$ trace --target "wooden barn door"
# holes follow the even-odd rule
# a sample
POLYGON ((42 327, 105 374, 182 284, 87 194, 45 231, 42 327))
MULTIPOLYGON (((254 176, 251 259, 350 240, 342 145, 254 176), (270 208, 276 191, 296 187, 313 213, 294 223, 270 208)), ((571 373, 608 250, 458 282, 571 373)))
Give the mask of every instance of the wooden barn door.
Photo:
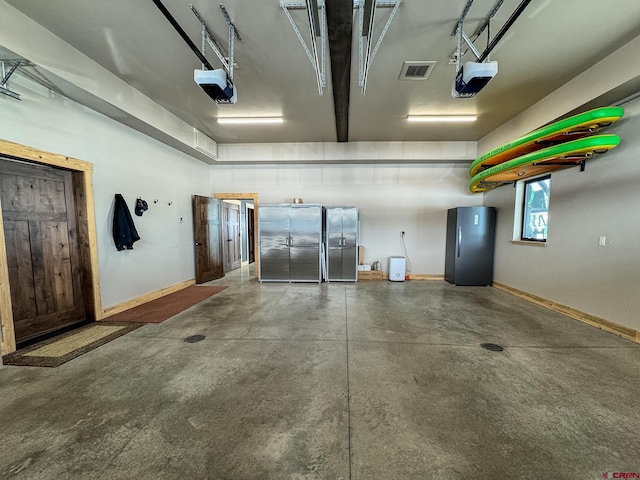
POLYGON ((15 334, 17 344, 86 320, 86 314, 81 257, 79 248, 72 178, 70 171, 47 166, 26 164, 0 159, 0 191, 15 334))

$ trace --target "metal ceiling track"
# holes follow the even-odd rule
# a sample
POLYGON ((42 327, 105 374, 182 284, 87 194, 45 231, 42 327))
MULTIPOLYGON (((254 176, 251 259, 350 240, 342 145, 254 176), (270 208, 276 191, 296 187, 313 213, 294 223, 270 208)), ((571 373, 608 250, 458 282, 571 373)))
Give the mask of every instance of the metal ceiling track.
POLYGON ((186 33, 171 14, 166 8, 160 0, 152 0, 153 2, 185 42, 193 52, 200 60, 201 62, 207 69, 212 70, 215 68, 211 65, 206 58, 192 41, 186 33))
POLYGON ((209 43, 222 63, 229 77, 232 78, 233 71, 233 65, 234 37, 241 40, 236 28, 229 16, 224 5, 220 4, 220 8, 221 12, 229 26, 229 59, 227 60, 199 14, 191 4, 190 6, 191 10, 202 25, 202 45, 201 50, 194 44, 186 33, 160 0, 153 0, 153 2, 201 62, 204 69, 210 70, 214 69, 213 65, 209 62, 205 56, 205 42, 209 43))
MULTIPOLYGON (((193 5, 188 5, 202 26, 202 54, 204 57, 207 42, 212 49, 213 49, 223 66, 228 75, 229 79, 233 80, 234 57, 235 39, 242 40, 224 5, 220 3, 219 7, 224 18, 228 25, 228 56, 224 55, 222 50, 208 28, 204 20, 193 5)), ((203 69, 206 66, 203 61, 203 69)))
POLYGON ((309 0, 303 1, 281 0, 280 5, 284 12, 310 61, 314 69, 316 76, 319 94, 323 95, 323 89, 326 85, 326 53, 327 31, 326 6, 324 0, 309 0), (308 46, 290 11, 304 9, 307 11, 308 26, 310 35, 310 45, 308 46))
POLYGON ((365 96, 369 69, 397 11, 402 0, 354 0, 353 7, 358 13, 359 45, 359 85, 361 88, 361 94, 365 96), (378 8, 392 8, 392 9, 374 47, 373 44, 375 15, 378 8))
POLYGON ((498 11, 504 2, 504 0, 497 0, 489 12, 483 23, 477 28, 471 39, 464 31, 464 21, 474 1, 475 0, 468 0, 461 15, 457 21, 451 36, 457 36, 459 45, 454 56, 458 64, 462 58, 470 49, 480 63, 489 58, 490 53, 511 27, 529 4, 532 0, 522 0, 510 17, 491 41, 491 21, 498 11), (482 34, 487 29, 487 45, 483 53, 479 52, 474 43, 482 34), (469 48, 464 52, 461 51, 461 44, 463 40, 469 48))
POLYGON ((496 47, 498 43, 512 26, 525 9, 531 2, 531 0, 523 0, 514 11, 509 18, 498 32, 494 38, 490 41, 485 50, 478 59, 479 62, 483 62, 486 58, 487 59, 491 51, 496 47))
MULTIPOLYGON (((464 31, 464 21, 474 1, 475 0, 467 0, 465 7, 455 26, 451 35, 456 36, 457 44, 454 56, 456 68, 456 76, 462 67, 462 58, 469 50, 473 53, 479 63, 481 63, 488 59, 491 52, 497 45, 531 1, 532 0, 522 0, 506 22, 492 40, 491 37, 491 24, 492 20, 504 2, 504 0, 497 0, 489 12, 485 20, 475 31, 471 39, 464 31), (486 30, 487 32, 487 44, 485 50, 481 53, 476 47, 474 43, 482 34, 486 30), (463 42, 468 46, 466 51, 462 52, 463 42)), ((466 96, 457 92, 453 88, 452 95, 456 98, 462 98, 466 96)))
POLYGON ((9 61, 0 61, 0 73, 2 78, 0 81, 0 93, 21 101, 20 94, 14 92, 8 88, 7 83, 12 75, 21 64, 23 60, 15 60, 11 62, 9 61), (6 64, 10 65, 8 72, 6 72, 6 64))
MULTIPOLYGON (((497 0, 493 7, 489 12, 482 24, 480 24, 470 39, 471 43, 474 43, 482 34, 487 29, 487 45, 490 40, 490 34, 491 22, 504 2, 504 0, 497 0)), ((463 24, 467 14, 474 0, 468 0, 466 5, 453 30, 450 36, 454 36, 458 35, 458 30, 461 24, 463 24)), ((470 50, 468 49, 460 54, 457 50, 452 54, 453 63, 455 63, 456 57, 463 57, 470 50)))

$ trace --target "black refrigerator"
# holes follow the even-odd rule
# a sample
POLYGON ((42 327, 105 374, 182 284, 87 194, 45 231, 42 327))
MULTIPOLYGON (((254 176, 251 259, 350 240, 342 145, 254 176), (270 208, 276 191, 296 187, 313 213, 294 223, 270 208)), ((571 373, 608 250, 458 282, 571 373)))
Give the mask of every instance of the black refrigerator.
POLYGON ((447 210, 447 230, 445 264, 445 280, 452 284, 470 286, 486 286, 492 284, 493 276, 494 241, 495 235, 496 211, 495 207, 460 207, 447 210))

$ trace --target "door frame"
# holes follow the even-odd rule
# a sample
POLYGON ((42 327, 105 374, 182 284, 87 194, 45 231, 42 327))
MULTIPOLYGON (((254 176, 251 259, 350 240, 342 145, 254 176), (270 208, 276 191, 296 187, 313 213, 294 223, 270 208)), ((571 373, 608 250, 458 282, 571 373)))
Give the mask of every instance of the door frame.
POLYGON ((255 271, 255 278, 259 278, 259 272, 258 229, 258 193, 215 193, 214 198, 222 200, 251 200, 254 205, 253 215, 255 232, 254 237, 254 255, 255 257, 254 262, 256 266, 255 271))
MULTIPOLYGON (((103 319, 99 285, 97 238, 92 180, 93 165, 88 162, 59 154, 52 153, 16 143, 0 140, 0 156, 28 163, 45 165, 65 169, 71 171, 74 192, 81 259, 81 269, 84 281, 87 318, 97 321, 103 319)), ((0 214, 0 321, 2 332, 2 341, 0 345, 0 351, 2 355, 14 352, 16 348, 15 335, 12 311, 7 259, 3 223, 0 214)))

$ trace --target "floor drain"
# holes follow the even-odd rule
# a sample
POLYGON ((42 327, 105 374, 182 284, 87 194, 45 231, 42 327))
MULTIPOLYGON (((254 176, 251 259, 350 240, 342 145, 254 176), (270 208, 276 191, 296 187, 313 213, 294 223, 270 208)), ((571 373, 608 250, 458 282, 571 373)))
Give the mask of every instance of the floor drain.
POLYGON ((482 348, 495 352, 499 352, 504 350, 505 349, 501 346, 497 344, 491 343, 484 343, 480 345, 482 348))
POLYGON ((205 339, 205 336, 203 335, 191 335, 193 336, 186 337, 184 340, 184 342, 189 343, 196 343, 201 341, 205 339))

